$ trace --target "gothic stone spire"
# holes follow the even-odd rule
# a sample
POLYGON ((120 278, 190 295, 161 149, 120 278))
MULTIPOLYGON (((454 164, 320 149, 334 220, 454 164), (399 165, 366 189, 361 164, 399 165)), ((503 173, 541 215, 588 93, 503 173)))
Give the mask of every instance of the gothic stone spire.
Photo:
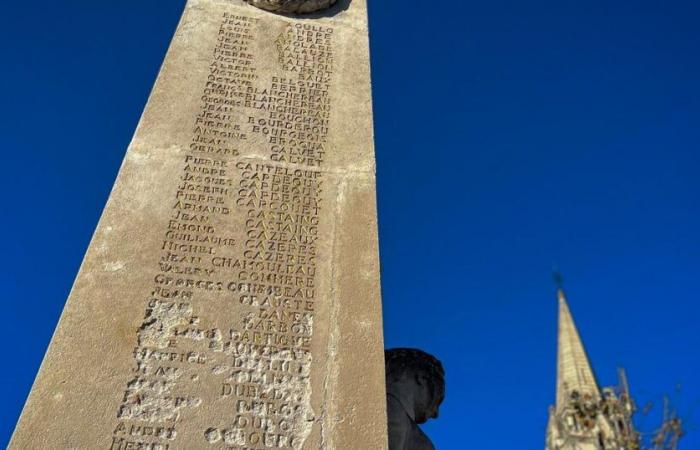
POLYGON ((570 395, 575 392, 582 396, 587 394, 596 400, 600 399, 600 391, 584 347, 568 306, 564 291, 560 287, 558 291, 559 309, 558 343, 557 378, 557 409, 561 409, 567 402, 570 395))
POLYGON ((634 429, 632 418, 635 406, 629 397, 626 381, 623 377, 623 390, 611 387, 600 389, 572 317, 563 291, 560 286, 558 291, 559 307, 557 390, 556 406, 551 408, 545 446, 546 450, 639 450, 639 435, 634 429))

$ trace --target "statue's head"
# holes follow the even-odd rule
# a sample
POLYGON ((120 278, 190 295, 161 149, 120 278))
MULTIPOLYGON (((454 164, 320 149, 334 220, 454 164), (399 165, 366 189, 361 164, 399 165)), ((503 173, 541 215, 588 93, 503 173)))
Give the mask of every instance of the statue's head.
POLYGON ((444 369, 440 361, 431 355, 421 350, 408 348, 397 348, 385 350, 386 377, 388 392, 393 392, 407 398, 412 398, 416 423, 424 423, 429 419, 438 417, 440 405, 444 399, 445 393, 445 376, 444 369))
POLYGON ((245 0, 249 3, 259 8, 274 12, 286 14, 306 14, 316 12, 328 8, 337 2, 337 0, 245 0))

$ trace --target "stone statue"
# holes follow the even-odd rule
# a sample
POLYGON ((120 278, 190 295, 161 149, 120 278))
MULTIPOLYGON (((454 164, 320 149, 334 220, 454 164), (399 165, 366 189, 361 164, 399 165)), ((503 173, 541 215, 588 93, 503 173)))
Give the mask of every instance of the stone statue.
POLYGON ((438 417, 440 405, 444 399, 445 389, 444 369, 440 361, 431 355, 417 349, 403 348, 385 350, 389 450, 435 450, 434 445, 418 426, 430 419, 438 417))
POLYGON ((319 11, 328 8, 337 2, 337 0, 245 0, 250 4, 263 9, 277 13, 296 14, 305 14, 319 11))

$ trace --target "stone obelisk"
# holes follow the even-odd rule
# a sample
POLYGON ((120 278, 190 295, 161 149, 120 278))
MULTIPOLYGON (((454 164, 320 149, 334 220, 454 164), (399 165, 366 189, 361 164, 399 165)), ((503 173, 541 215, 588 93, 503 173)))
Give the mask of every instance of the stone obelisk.
POLYGON ((366 0, 189 0, 12 439, 11 449, 384 449, 387 445, 375 190, 366 0))

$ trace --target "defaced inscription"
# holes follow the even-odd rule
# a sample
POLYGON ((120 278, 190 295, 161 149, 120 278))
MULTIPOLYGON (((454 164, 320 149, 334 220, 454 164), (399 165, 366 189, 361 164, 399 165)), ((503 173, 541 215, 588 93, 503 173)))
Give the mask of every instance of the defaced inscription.
MULTIPOLYGON (((331 105, 329 92, 333 71, 333 28, 307 24, 287 24, 274 41, 279 72, 272 75, 259 73, 253 40, 270 38, 258 32, 258 19, 225 12, 221 20, 201 96, 201 108, 193 119, 191 143, 183 156, 180 176, 172 183, 172 212, 162 232, 161 254, 154 263, 155 273, 133 352, 133 373, 126 382, 112 435, 111 450, 181 448, 182 424, 198 410, 221 411, 219 420, 200 430, 197 439, 201 448, 236 450, 301 449, 317 417, 311 406, 311 349, 315 314, 319 228, 322 223, 324 180, 322 168, 327 149, 331 105), (225 312, 213 318, 205 307, 217 301, 225 312), (251 147, 251 136, 264 139, 264 146, 251 147)), ((251 1, 307 13, 334 1, 251 1)))

